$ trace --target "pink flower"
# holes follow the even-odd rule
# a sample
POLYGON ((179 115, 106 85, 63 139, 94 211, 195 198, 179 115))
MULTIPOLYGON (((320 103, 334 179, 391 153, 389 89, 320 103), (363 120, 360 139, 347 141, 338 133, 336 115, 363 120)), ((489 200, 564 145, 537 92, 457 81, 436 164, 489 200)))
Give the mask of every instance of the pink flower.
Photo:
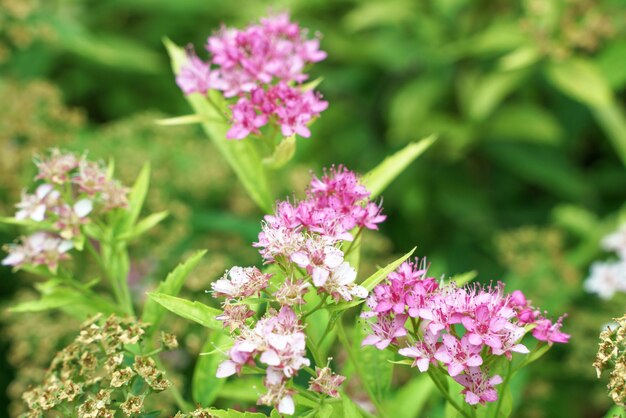
POLYGON ((38 187, 33 195, 22 192, 22 199, 16 206, 18 209, 14 217, 18 220, 30 219, 37 222, 41 222, 45 219, 46 211, 56 205, 61 194, 50 184, 43 184, 38 187))
POLYGON ((252 103, 246 98, 241 98, 236 104, 231 107, 233 124, 226 135, 228 139, 242 139, 246 137, 251 133, 258 134, 260 133, 259 128, 268 123, 268 115, 258 113, 252 103))
POLYGON ((209 90, 214 89, 224 89, 226 85, 220 78, 218 71, 212 71, 210 64, 201 60, 190 47, 187 52, 187 61, 180 71, 176 78, 176 82, 183 92, 187 95, 194 93, 198 93, 206 95, 209 90))
POLYGON ((453 377, 457 382, 465 387, 461 393, 465 395, 465 401, 471 405, 481 404, 483 405, 487 402, 494 402, 499 398, 494 386, 503 382, 502 378, 498 375, 494 375, 493 377, 489 377, 485 374, 477 367, 469 367, 465 374, 460 375, 453 377))
POLYGON ((470 367, 477 367, 483 364, 483 360, 480 355, 481 347, 470 344, 466 335, 460 340, 449 334, 444 334, 442 337, 443 343, 439 348, 435 354, 435 358, 448 366, 448 373, 453 377, 458 375, 463 371, 470 367))
POLYGON ((366 336, 362 342, 361 346, 373 345, 381 351, 391 344, 396 342, 397 338, 405 336, 408 331, 403 327, 408 315, 397 315, 395 318, 391 319, 387 317, 379 317, 377 322, 371 324, 373 334, 366 336))
POLYGON ((462 322, 468 333, 466 334, 470 343, 474 345, 479 346, 484 343, 490 347, 497 349, 502 347, 501 333, 508 322, 506 318, 497 315, 497 313, 490 310, 488 306, 484 305, 480 305, 475 309, 473 317, 465 316, 462 318, 462 322))
POLYGON ((311 276, 316 287, 323 287, 330 275, 332 271, 337 269, 343 262, 343 252, 334 246, 334 242, 319 236, 316 238, 312 237, 308 238, 300 250, 290 255, 290 260, 302 268, 305 268, 307 272, 311 276))
POLYGON ((520 342, 526 332, 524 328, 520 327, 512 327, 512 329, 506 329, 501 339, 502 345, 500 348, 492 348, 493 355, 505 355, 510 361, 512 358, 512 352, 515 352, 523 354, 528 354, 529 352, 528 348, 522 344, 520 342))
POLYGON ((311 379, 309 383, 309 390, 328 395, 335 398, 339 397, 338 387, 346 380, 345 376, 336 374, 328 367, 320 368, 316 366, 315 370, 316 372, 316 377, 311 379))
POLYGON ((556 342, 557 343, 567 343, 571 336, 560 331, 562 324, 562 320, 564 319, 565 315, 559 318, 556 323, 553 324, 549 319, 543 318, 536 321, 537 326, 532 330, 532 334, 536 339, 541 341, 545 341, 551 344, 556 342))
POLYGON ((417 366, 420 372, 426 372, 429 368, 429 364, 438 365, 436 357, 435 359, 435 354, 438 350, 439 344, 437 343, 438 337, 428 332, 426 332, 422 340, 411 346, 403 348, 397 351, 401 355, 415 359, 411 367, 417 366))
POLYGON ((257 267, 233 267, 227 273, 228 278, 224 277, 211 284, 212 289, 215 297, 244 298, 257 294, 268 285, 268 282, 271 275, 262 273, 257 267))
POLYGON ((337 301, 341 300, 350 301, 354 298, 366 298, 368 294, 367 289, 353 282, 356 280, 356 270, 350 266, 348 262, 344 262, 331 272, 330 276, 321 288, 323 290, 332 296, 337 301))
POLYGON ((37 232, 29 236, 22 238, 21 243, 7 246, 5 248, 10 254, 2 260, 2 265, 9 265, 18 268, 24 265, 38 266, 41 265, 47 266, 52 272, 56 271, 59 262, 63 260, 69 259, 68 251, 73 248, 73 243, 53 235, 46 232, 37 232))
POLYGON ((215 317, 218 321, 222 321, 224 328, 228 328, 231 333, 236 330, 244 327, 247 319, 255 314, 247 305, 243 305, 223 304, 223 313, 215 317))
POLYGON ((36 156, 35 163, 38 169, 38 173, 35 179, 38 180, 43 180, 55 184, 63 184, 69 180, 69 173, 78 166, 80 159, 73 154, 69 153, 63 153, 58 149, 52 149, 49 157, 36 156))

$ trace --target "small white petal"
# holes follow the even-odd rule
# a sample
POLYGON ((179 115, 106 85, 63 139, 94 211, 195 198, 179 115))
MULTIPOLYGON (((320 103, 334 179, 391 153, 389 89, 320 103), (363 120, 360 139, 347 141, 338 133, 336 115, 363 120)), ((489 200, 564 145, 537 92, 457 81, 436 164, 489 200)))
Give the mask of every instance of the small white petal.
POLYGON ((75 213, 79 218, 83 218, 89 214, 93 209, 93 204, 91 200, 89 199, 82 199, 77 202, 74 205, 73 209, 75 213))

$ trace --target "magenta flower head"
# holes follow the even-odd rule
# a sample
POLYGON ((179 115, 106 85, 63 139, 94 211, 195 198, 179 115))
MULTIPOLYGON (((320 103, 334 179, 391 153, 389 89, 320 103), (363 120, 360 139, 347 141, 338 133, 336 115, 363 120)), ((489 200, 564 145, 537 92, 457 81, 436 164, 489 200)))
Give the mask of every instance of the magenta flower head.
POLYGON ((243 139, 250 135, 262 135, 261 128, 268 124, 274 124, 285 137, 296 135, 310 137, 309 125, 329 104, 322 100, 320 94, 301 84, 310 78, 304 68, 326 58, 326 52, 319 50, 319 39, 308 37, 307 31, 291 20, 287 12, 265 18, 242 29, 223 27, 208 38, 206 49, 210 55, 207 61, 200 59, 193 50, 188 50, 188 60, 177 75, 176 82, 185 94, 199 93, 205 95, 211 90, 220 91, 226 99, 230 99, 232 125, 227 134, 228 139, 243 139))
MULTIPOLYGON (((368 309, 360 315, 365 318, 375 318, 370 324, 372 332, 364 338, 362 345, 373 345, 379 349, 397 348, 398 354, 413 359, 412 367, 416 367, 422 372, 428 371, 431 366, 446 370, 448 375, 465 387, 462 392, 467 403, 473 405, 493 402, 499 398, 495 386, 504 380, 498 375, 490 376, 485 366, 500 356, 511 362, 514 354, 525 355, 531 353, 522 341, 530 329, 536 340, 563 343, 569 342, 569 335, 560 332, 562 317, 555 323, 542 317, 539 310, 533 307, 522 292, 516 291, 507 295, 503 283, 459 287, 453 282, 438 282, 427 275, 426 262, 405 262, 375 287, 367 300, 368 309)), ((327 189, 323 183, 315 186, 321 191, 327 189)))

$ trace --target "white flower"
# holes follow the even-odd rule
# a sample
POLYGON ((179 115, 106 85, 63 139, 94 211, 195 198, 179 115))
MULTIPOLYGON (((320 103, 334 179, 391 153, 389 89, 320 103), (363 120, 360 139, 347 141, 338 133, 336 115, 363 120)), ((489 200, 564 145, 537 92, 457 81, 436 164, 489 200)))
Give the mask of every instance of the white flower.
POLYGON ((606 300, 611 299, 616 292, 626 292, 626 261, 621 261, 614 262, 597 262, 592 264, 590 274, 584 284, 585 288, 588 292, 598 294, 599 297, 606 300))

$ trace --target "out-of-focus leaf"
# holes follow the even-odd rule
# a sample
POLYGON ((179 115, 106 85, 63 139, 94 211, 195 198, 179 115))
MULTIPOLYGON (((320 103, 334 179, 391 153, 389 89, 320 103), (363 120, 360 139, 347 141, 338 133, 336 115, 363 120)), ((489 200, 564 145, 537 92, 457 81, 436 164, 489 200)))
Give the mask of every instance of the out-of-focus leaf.
MULTIPOLYGON (((194 124, 198 124, 203 122, 206 120, 200 115, 195 114, 191 115, 188 115, 169 118, 156 120, 155 123, 162 126, 174 126, 194 124)), ((217 119, 216 122, 223 123, 225 121, 217 119)))
MULTIPOLYGON (((274 199, 270 190, 268 176, 259 153, 251 140, 229 140, 225 137, 228 130, 228 124, 209 122, 205 121, 202 125, 205 131, 237 175, 242 184, 254 202, 265 212, 270 213, 274 204, 274 199)), ((219 92, 209 91, 208 98, 199 94, 191 94, 186 96, 189 103, 197 114, 201 115, 203 119, 212 120, 219 119, 228 120, 228 108, 223 98, 219 92)), ((165 38, 164 43, 170 56, 174 73, 177 74, 187 60, 184 50, 165 38)))
POLYGON ((226 410, 208 409, 211 415, 217 418, 268 418, 265 414, 261 413, 251 412, 242 412, 231 409, 226 410))
POLYGON ((612 93, 604 76, 591 61, 577 58, 572 58, 563 62, 551 62, 546 66, 545 71, 546 76, 551 83, 558 89, 567 95, 590 106, 605 106, 610 104, 612 97, 612 93))
POLYGON ((435 385, 427 374, 419 374, 401 387, 400 387, 392 398, 388 400, 388 410, 391 416, 398 418, 416 418, 423 415, 421 413, 435 388, 435 385))
POLYGON ((525 180, 550 190, 564 198, 580 201, 584 200, 590 192, 587 187, 583 175, 559 150, 528 144, 519 144, 515 143, 501 144, 490 143, 486 148, 487 154, 493 157, 495 161, 505 169, 510 171, 525 180))
POLYGON ((120 313, 120 309, 110 301, 93 293, 82 292, 77 289, 67 287, 60 281, 54 279, 40 284, 36 286, 41 295, 40 299, 31 301, 24 302, 9 308, 9 311, 17 313, 36 312, 40 312, 55 309, 61 310, 80 319, 99 313, 109 314, 114 313, 120 313))
POLYGON ((128 205, 129 209, 126 215, 125 224, 126 232, 135 225, 142 209, 149 187, 150 179, 150 164, 146 163, 143 167, 134 184, 129 193, 129 201, 128 205))
POLYGON ((133 39, 110 34, 93 34, 65 19, 55 22, 56 31, 59 36, 56 41, 59 47, 99 64, 123 70, 145 73, 159 73, 164 67, 164 63, 158 54, 133 39))
POLYGON ((121 235, 118 239, 125 240, 133 240, 137 238, 151 229, 157 225, 170 214, 166 211, 161 211, 163 212, 154 213, 146 217, 141 220, 133 227, 129 233, 121 235))
POLYGON ((370 197, 374 198, 380 195, 385 188, 400 174, 419 156, 429 148, 436 141, 436 136, 432 135, 431 136, 410 144, 394 154, 385 158, 380 164, 362 177, 361 182, 371 193, 370 197))
POLYGON ((333 411, 333 406, 329 404, 326 404, 319 408, 316 414, 315 415, 316 418, 329 418, 334 415, 333 414, 334 410, 333 411))
POLYGON ((282 167, 292 159, 295 153, 296 147, 296 139, 294 135, 284 138, 277 146, 274 151, 272 155, 263 159, 263 164, 272 169, 277 169, 282 167))
POLYGON ((478 273, 475 271, 471 271, 459 274, 458 274, 450 278, 450 282, 454 282, 459 286, 463 286, 468 283, 472 281, 477 277, 478 273))
MULTIPOLYGON (((227 358, 226 354, 219 353, 208 356, 198 356, 194 370, 192 380, 192 394, 194 402, 204 407, 212 405, 225 383, 226 379, 216 377, 217 368, 221 362, 227 358)), ((226 342, 230 341, 230 337, 221 331, 215 331, 210 334, 202 350, 207 351, 220 346, 226 342)))
POLYGON ((377 271, 360 284, 369 291, 370 291, 378 284, 386 278, 390 273, 396 269, 405 261, 412 255, 416 248, 415 246, 412 250, 403 256, 377 271))
POLYGON ((541 58, 541 54, 535 46, 525 45, 516 49, 504 56, 499 60, 498 65, 501 70, 508 71, 524 68, 532 65, 538 62, 541 58))
POLYGON ((624 57, 626 57, 626 39, 614 38, 604 47, 596 58, 595 62, 599 70, 604 76, 606 81, 610 87, 616 91, 622 89, 626 84, 626 65, 624 65, 624 57))
POLYGON ((486 131, 485 136, 490 139, 497 140, 510 140, 534 142, 546 144, 556 144, 561 142, 565 135, 561 126, 556 118, 549 112, 537 106, 530 104, 512 104, 497 110, 487 123, 485 127, 486 131))
POLYGON ((371 2, 363 3, 349 12, 344 18, 344 24, 348 31, 355 32, 374 27, 391 24, 397 24, 412 19, 414 6, 412 2, 405 0, 388 0, 383 2, 371 2))
POLYGON ((611 141, 611 142, 622 162, 626 167, 626 117, 623 108, 616 102, 613 101, 605 105, 592 107, 592 111, 596 120, 611 141))
POLYGON ((527 74, 526 70, 515 70, 513 71, 500 71, 487 74, 474 80, 466 89, 463 100, 468 116, 475 121, 482 121, 489 117, 494 110, 502 101, 508 95, 520 85, 524 80, 527 74))
POLYGON ((263 383, 262 378, 249 376, 242 376, 233 380, 222 379, 226 381, 225 382, 222 387, 219 397, 240 402, 256 402, 258 398, 258 390, 263 387, 263 383))
POLYGON ((346 395, 342 394, 343 417, 346 418, 361 418, 362 415, 352 400, 346 395))
POLYGON ((222 313, 220 310, 208 306, 197 301, 190 301, 180 298, 158 293, 147 293, 151 298, 165 308, 175 314, 211 329, 220 330, 223 328, 222 323, 214 318, 222 313))
MULTIPOLYGON (((160 283, 155 292, 162 295, 177 296, 183 286, 185 281, 191 272, 196 268, 202 257, 206 254, 206 249, 195 253, 184 262, 180 264, 160 283)), ((148 298, 145 303, 142 317, 142 321, 151 325, 151 330, 156 329, 160 323, 164 313, 164 307, 153 298, 148 298)))

